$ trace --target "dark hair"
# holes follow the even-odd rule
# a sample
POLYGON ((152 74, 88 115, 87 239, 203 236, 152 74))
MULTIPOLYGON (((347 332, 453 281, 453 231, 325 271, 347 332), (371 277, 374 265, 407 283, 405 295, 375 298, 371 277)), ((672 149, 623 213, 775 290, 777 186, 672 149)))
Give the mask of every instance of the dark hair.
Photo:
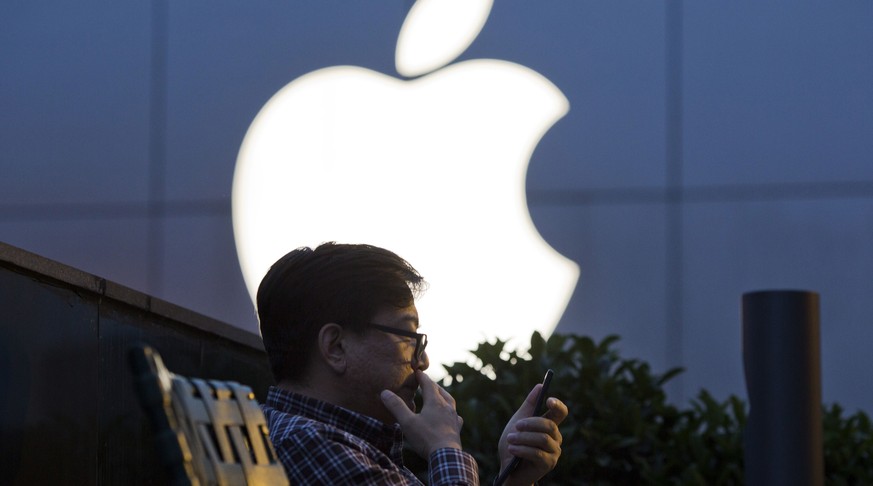
POLYGON ((315 248, 303 247, 292 251, 274 263, 260 284, 257 295, 257 307, 262 338, 276 381, 297 380, 302 376, 314 350, 317 336, 323 324, 336 323, 355 330, 363 330, 376 313, 387 306, 402 308, 412 304, 416 296, 424 290, 425 282, 419 273, 407 262, 394 253, 371 245, 355 244, 338 244, 330 241, 315 248))

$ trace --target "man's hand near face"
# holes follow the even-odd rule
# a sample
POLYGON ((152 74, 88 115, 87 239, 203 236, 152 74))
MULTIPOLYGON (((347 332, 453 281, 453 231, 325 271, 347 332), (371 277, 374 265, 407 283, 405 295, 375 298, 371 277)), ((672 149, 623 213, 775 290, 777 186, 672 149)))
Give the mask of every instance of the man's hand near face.
POLYGON ((435 451, 442 448, 461 449, 460 431, 463 421, 458 415, 455 408, 455 400, 448 392, 431 380, 424 372, 417 370, 416 375, 422 394, 422 407, 421 412, 417 414, 411 411, 404 401, 394 393, 388 390, 382 392, 381 397, 384 404, 400 425, 410 447, 421 457, 426 459, 435 451))

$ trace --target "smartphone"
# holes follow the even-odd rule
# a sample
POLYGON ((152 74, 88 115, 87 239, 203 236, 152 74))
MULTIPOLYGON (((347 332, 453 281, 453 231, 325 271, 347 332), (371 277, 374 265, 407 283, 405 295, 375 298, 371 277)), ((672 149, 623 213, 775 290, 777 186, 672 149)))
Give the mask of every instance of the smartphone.
POLYGON ((542 415, 545 411, 545 402, 548 396, 548 391, 552 378, 554 374, 553 370, 549 369, 546 373, 543 380, 541 389, 538 394, 534 414, 534 416, 542 415))
MULTIPOLYGON (((539 416, 545 414, 545 402, 548 396, 548 392, 551 381, 554 374, 553 370, 549 369, 546 373, 543 380, 541 388, 537 396, 534 412, 532 416, 539 416)), ((514 457, 508 466, 498 475, 493 484, 496 486, 502 485, 507 478, 517 467, 521 463, 521 458, 517 457, 514 457)))

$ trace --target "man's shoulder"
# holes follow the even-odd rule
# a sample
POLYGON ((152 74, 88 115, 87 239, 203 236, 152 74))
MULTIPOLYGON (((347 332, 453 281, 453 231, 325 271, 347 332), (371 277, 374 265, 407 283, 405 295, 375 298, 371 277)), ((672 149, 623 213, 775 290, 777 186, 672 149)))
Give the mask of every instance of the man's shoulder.
POLYGON ((334 425, 312 418, 301 415, 285 412, 264 404, 262 407, 272 441, 276 444, 283 443, 296 443, 305 444, 310 441, 317 441, 321 443, 328 442, 339 442, 360 447, 365 445, 363 440, 334 425))
POLYGON ((280 410, 269 405, 262 405, 261 408, 272 436, 280 434, 287 435, 297 433, 302 433, 321 434, 330 428, 328 424, 305 416, 280 410))

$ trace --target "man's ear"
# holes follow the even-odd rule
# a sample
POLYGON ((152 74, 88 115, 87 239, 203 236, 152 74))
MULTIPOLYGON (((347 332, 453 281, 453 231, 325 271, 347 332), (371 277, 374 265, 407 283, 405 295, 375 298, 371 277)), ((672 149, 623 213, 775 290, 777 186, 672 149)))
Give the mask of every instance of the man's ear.
POLYGON ((338 374, 343 374, 347 366, 347 359, 344 339, 345 335, 343 326, 333 323, 329 323, 322 326, 319 332, 318 341, 319 352, 326 365, 338 374))

